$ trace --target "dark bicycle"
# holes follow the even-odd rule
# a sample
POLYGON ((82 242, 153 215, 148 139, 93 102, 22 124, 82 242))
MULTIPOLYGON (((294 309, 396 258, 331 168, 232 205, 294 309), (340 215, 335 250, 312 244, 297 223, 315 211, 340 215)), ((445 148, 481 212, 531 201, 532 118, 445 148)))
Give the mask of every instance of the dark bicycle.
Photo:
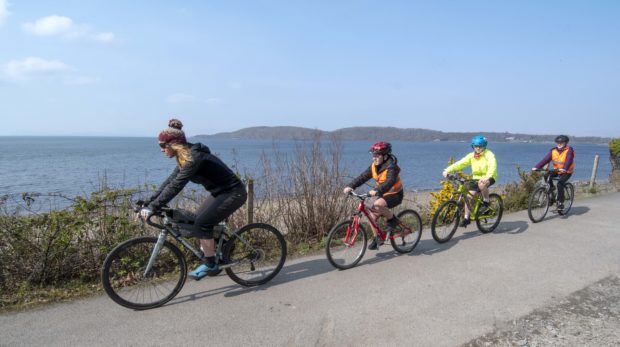
MULTIPOLYGON (((560 188, 555 184, 553 187, 550 182, 560 180, 556 175, 558 170, 551 170, 546 172, 536 185, 529 198, 528 207, 528 215, 531 221, 535 223, 542 221, 548 212, 551 205, 558 203, 558 193, 560 188)), ((556 208, 557 213, 561 215, 566 215, 570 210, 572 206, 574 198, 574 187, 572 183, 566 182, 564 185, 564 205, 563 209, 556 208)))
MULTIPOLYGON (((137 237, 123 242, 114 248, 105 259, 101 272, 102 285, 109 297, 119 305, 138 310, 150 309, 161 306, 175 297, 184 285, 187 277, 187 264, 185 254, 167 238, 171 237, 196 256, 199 261, 204 262, 205 258, 201 250, 195 248, 186 238, 197 236, 193 230, 193 215, 179 209, 164 208, 159 212, 149 217, 145 223, 161 229, 158 237, 149 236, 137 237), (159 218, 160 224, 150 221, 155 217, 159 218)), ((214 235, 216 243, 216 262, 234 282, 244 286, 256 286, 266 283, 276 276, 283 266, 286 258, 286 243, 281 233, 273 226, 261 223, 248 224, 233 232, 223 223, 214 228, 214 235)), ((137 213, 140 209, 138 204, 133 210, 137 213)), ((209 275, 217 275, 220 271, 209 275)))

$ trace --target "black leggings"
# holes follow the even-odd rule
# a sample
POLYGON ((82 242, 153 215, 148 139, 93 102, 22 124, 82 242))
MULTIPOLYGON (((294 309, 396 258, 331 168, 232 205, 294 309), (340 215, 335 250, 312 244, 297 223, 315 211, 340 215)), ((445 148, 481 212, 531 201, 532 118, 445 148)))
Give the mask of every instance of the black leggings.
MULTIPOLYGON (((572 175, 572 173, 566 173, 562 174, 556 173, 551 174, 552 177, 558 177, 559 175, 559 178, 557 182, 558 190, 558 202, 563 203, 565 199, 564 192, 565 194, 565 184, 572 175)), ((550 180, 550 184, 552 188, 554 186, 553 181, 554 180, 550 180)))
POLYGON ((213 239, 213 227, 224 220, 242 206, 243 206, 247 198, 247 193, 244 186, 241 184, 228 191, 222 192, 215 196, 209 196, 198 209, 196 212, 195 228, 200 231, 202 235, 197 238, 201 239, 213 239))

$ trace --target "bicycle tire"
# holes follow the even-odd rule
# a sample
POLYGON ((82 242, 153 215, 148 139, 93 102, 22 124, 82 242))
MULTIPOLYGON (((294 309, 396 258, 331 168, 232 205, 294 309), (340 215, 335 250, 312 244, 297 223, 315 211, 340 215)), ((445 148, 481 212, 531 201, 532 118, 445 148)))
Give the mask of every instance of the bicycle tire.
POLYGON ((502 198, 497 194, 493 193, 489 195, 489 207, 494 213, 492 218, 488 217, 484 217, 476 218, 476 223, 479 230, 483 233, 489 233, 496 229, 500 222, 503 215, 503 211, 504 207, 502 198), (495 220, 492 219, 497 218, 495 220))
POLYGON ((532 192, 529 199, 528 204, 528 216, 532 222, 537 223, 543 220, 547 213, 549 209, 549 198, 546 187, 539 187, 532 192))
POLYGON ((224 251, 224 260, 226 264, 232 264, 225 269, 228 276, 237 283, 243 286, 249 287, 263 284, 274 278, 282 268, 286 259, 287 253, 286 243, 281 233, 274 227, 268 224, 260 223, 253 223, 244 226, 231 235, 224 251), (246 241, 250 244, 251 248, 242 241, 242 239, 246 241))
POLYGON ((431 233, 436 242, 440 243, 444 243, 448 241, 452 238, 458 227, 460 219, 460 209, 457 202, 454 200, 450 200, 443 203, 437 210, 433 216, 431 224, 431 233), (444 230, 437 230, 441 228, 444 230))
POLYGON ((568 213, 572 207, 572 206, 574 199, 574 185, 571 183, 567 182, 565 185, 565 195, 564 208, 562 211, 558 211, 559 214, 564 215, 568 214, 568 213))
POLYGON ((178 247, 169 242, 165 241, 148 276, 144 276, 143 272, 148 263, 153 249, 159 238, 153 237, 139 237, 125 241, 114 248, 107 256, 102 266, 101 275, 102 286, 109 297, 119 305, 136 310, 144 310, 161 306, 175 297, 184 285, 187 275, 187 269, 185 257, 178 247))
POLYGON ((390 238, 391 245, 398 253, 410 253, 417 245, 421 237, 423 227, 421 218, 417 212, 409 209, 410 210, 404 210, 398 213, 397 217, 400 221, 402 230, 398 236, 390 238))
POLYGON ((367 245, 367 231, 365 226, 360 223, 358 232, 351 247, 347 243, 351 243, 350 240, 345 240, 348 227, 351 234, 354 230, 350 230, 353 226, 352 220, 346 220, 335 225, 328 234, 326 244, 326 255, 329 262, 337 269, 344 270, 354 267, 363 257, 365 253, 367 245))

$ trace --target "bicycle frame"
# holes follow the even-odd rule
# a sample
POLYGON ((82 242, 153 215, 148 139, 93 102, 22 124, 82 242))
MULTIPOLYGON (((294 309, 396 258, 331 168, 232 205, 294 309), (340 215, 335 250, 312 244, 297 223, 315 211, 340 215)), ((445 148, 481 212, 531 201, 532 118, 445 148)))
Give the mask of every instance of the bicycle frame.
POLYGON ((473 194, 465 187, 464 182, 459 179, 453 179, 459 183, 456 192, 454 192, 450 198, 450 200, 454 200, 460 204, 461 202, 467 205, 468 209, 471 211, 472 215, 477 217, 478 213, 479 206, 481 205, 482 201, 481 195, 477 192, 473 194))
POLYGON ((359 231, 359 224, 361 216, 364 215, 367 219, 372 227, 377 233, 383 241, 394 238, 396 236, 392 235, 387 236, 388 232, 383 231, 373 220, 370 216, 370 209, 364 204, 365 200, 368 196, 364 194, 363 195, 352 193, 350 194, 357 197, 360 199, 359 207, 358 205, 357 210, 351 217, 353 224, 348 226, 346 234, 345 233, 344 243, 352 247, 355 243, 356 237, 359 231), (353 237, 352 242, 349 242, 351 236, 353 237))
MULTIPOLYGON (((190 242, 182 236, 180 232, 172 228, 173 223, 165 214, 162 219, 163 225, 151 222, 152 215, 145 222, 150 225, 161 229, 157 242, 154 247, 144 272, 145 277, 149 273, 162 247, 166 240, 168 235, 171 235, 176 241, 180 243, 202 261, 204 261, 205 257, 202 251, 198 250, 192 246, 190 242)), ((254 249, 245 239, 229 231, 228 227, 224 227, 220 230, 223 235, 228 236, 229 240, 234 237, 250 248, 254 249)), ((223 257, 222 251, 224 238, 220 236, 215 250, 216 254, 216 262, 219 264, 223 257)), ((221 264, 218 268, 224 269, 241 263, 243 261, 237 261, 237 262, 226 264, 221 264)))

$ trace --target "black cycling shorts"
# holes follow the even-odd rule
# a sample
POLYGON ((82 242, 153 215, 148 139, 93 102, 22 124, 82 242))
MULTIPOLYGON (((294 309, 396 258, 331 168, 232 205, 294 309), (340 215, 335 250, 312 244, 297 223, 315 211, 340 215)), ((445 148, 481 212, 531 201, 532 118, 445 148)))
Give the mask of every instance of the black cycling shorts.
MULTIPOLYGON (((465 185, 469 191, 473 191, 480 192, 480 188, 479 190, 478 185, 479 180, 469 180, 465 182, 465 185)), ((493 178, 489 178, 489 183, 490 181, 489 187, 493 185, 495 183, 495 179, 493 178)))
POLYGON ((404 196, 404 192, 402 189, 401 191, 395 194, 391 194, 382 196, 382 198, 386 201, 387 205, 388 208, 392 208, 397 206, 401 204, 404 196))
POLYGON ((218 193, 217 196, 209 196, 196 212, 196 219, 194 225, 194 227, 203 234, 197 238, 201 239, 213 239, 213 227, 234 213, 238 209, 243 206, 247 199, 247 193, 243 184, 239 184, 230 190, 218 193))

